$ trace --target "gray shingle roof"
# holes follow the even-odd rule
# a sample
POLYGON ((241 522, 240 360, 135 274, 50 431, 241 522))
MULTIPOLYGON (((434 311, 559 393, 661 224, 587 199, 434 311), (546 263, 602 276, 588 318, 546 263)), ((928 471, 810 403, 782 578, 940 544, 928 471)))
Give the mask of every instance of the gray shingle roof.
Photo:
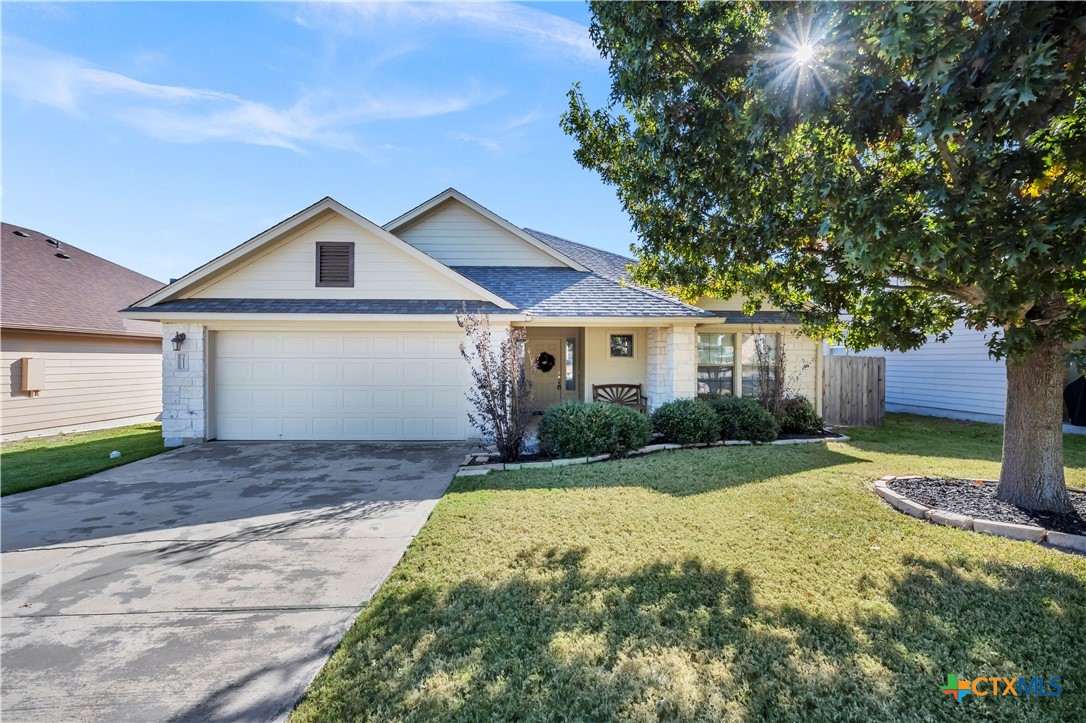
POLYGON ((582 272, 567 268, 490 266, 455 266, 454 270, 522 309, 537 316, 692 317, 712 317, 709 313, 661 294, 636 287, 623 285, 596 273, 582 272))
POLYGON ((297 313, 354 314, 454 314, 466 309, 469 313, 510 314, 520 313, 515 309, 503 309, 489 302, 476 301, 440 300, 352 299, 269 299, 247 298, 191 298, 167 301, 148 307, 129 307, 127 311, 183 312, 206 313, 297 313))
POLYGON ((716 310, 709 313, 720 318, 723 323, 734 324, 749 324, 753 325, 764 324, 794 324, 799 323, 798 317, 781 311, 759 311, 752 314, 745 314, 740 310, 716 310))
POLYGON ((536 230, 525 228, 522 230, 597 274, 614 281, 631 281, 627 266, 635 263, 631 258, 575 242, 536 230))

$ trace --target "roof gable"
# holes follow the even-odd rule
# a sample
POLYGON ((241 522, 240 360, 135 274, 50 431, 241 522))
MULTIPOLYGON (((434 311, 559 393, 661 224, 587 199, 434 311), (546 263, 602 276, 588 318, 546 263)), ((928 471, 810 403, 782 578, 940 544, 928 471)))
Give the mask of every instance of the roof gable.
POLYGON ((191 272, 163 289, 132 305, 145 307, 180 298, 338 298, 375 297, 402 298, 468 299, 489 301, 501 308, 513 308, 511 304, 332 199, 326 198, 191 272), (356 275, 354 288, 317 287, 313 282, 314 262, 311 251, 322 237, 328 240, 348 240, 356 243, 356 275))
POLYGON ((137 299, 163 286, 160 282, 66 243, 50 243, 50 238, 39 232, 3 223, 2 231, 0 294, 0 323, 6 327, 121 335, 158 336, 162 330, 159 323, 123 318, 117 312, 137 299))
POLYGON ((448 189, 385 225, 385 229, 451 266, 464 265, 544 267, 570 268, 580 271, 589 270, 574 259, 507 221, 454 189, 448 189))

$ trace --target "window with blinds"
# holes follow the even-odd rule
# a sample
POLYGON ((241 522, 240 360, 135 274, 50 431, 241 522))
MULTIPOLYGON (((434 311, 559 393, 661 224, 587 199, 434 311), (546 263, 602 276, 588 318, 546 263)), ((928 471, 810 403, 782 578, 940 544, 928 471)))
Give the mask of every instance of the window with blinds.
POLYGON ((354 243, 322 243, 318 242, 316 252, 316 287, 354 287, 354 243))

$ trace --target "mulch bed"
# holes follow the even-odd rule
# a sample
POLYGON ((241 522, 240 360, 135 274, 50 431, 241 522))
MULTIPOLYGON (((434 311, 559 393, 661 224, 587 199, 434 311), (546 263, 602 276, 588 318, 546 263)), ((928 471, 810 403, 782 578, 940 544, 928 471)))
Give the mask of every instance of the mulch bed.
POLYGON ((915 501, 933 508, 993 521, 1032 525, 1070 534, 1086 535, 1086 493, 1069 491, 1075 513, 1059 514, 1030 511, 996 499, 996 483, 940 478, 895 479, 888 483, 891 489, 915 501))

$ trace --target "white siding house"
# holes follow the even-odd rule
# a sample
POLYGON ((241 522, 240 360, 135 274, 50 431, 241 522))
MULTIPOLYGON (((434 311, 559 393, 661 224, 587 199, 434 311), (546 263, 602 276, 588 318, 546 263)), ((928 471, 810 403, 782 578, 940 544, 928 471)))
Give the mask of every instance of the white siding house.
MULTIPOLYGON (((982 331, 969 329, 960 320, 952 328, 952 336, 945 342, 936 342, 932 336, 921 348, 904 352, 896 352, 878 348, 869 349, 858 353, 865 356, 881 356, 886 358, 886 410, 891 411, 995 423, 1003 423, 1006 395, 1006 366, 1002 359, 994 359, 989 355, 987 344, 994 332, 993 328, 982 331)), ((1077 432, 1084 429, 1067 425, 1067 431, 1077 432)))

